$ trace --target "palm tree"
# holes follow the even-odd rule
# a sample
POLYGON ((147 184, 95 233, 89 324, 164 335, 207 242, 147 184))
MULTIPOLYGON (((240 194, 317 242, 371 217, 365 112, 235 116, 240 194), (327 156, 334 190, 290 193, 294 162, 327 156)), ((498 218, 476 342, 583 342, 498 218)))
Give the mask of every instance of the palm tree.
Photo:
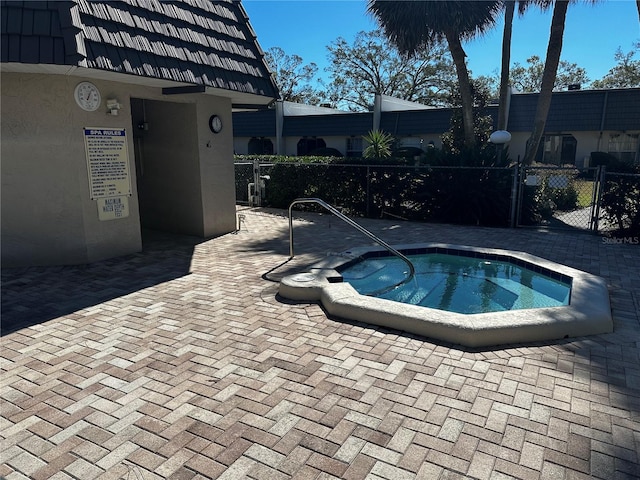
MULTIPOLYGON (((550 33, 540 92, 538 98, 537 107, 531 134, 528 140, 523 163, 527 165, 531 164, 535 159, 545 127, 548 113, 550 107, 553 89, 557 73, 563 42, 563 36, 566 16, 568 5, 570 0, 555 0, 554 5, 550 33)), ((544 9, 550 7, 552 0, 538 0, 534 2, 539 5, 544 9)))
POLYGON ((505 24, 503 33, 501 73, 499 91, 499 105, 497 130, 506 130, 507 126, 508 110, 508 101, 507 101, 509 85, 510 57, 512 30, 513 20, 515 8, 515 0, 505 0, 505 24))
POLYGON ((501 9, 502 1, 410 1, 368 0, 367 11, 376 17, 390 41, 397 45, 399 52, 410 56, 416 53, 421 46, 434 44, 436 42, 446 40, 455 65, 460 89, 465 145, 472 148, 476 143, 474 132, 473 103, 472 88, 465 59, 466 55, 461 42, 481 34, 492 27, 501 9))
POLYGON ((521 17, 531 5, 537 5, 544 10, 550 7, 552 0, 504 0, 505 16, 505 22, 503 34, 502 50, 501 73, 499 91, 499 105, 497 130, 504 130, 507 128, 508 108, 508 104, 507 100, 510 83, 510 61, 511 41, 514 15, 516 2, 518 5, 518 13, 521 17))

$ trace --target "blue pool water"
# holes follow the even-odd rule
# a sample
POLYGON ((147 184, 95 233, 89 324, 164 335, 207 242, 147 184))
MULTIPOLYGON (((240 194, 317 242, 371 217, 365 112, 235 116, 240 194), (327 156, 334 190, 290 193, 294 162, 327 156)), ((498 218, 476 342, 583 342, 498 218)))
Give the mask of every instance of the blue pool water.
MULTIPOLYGON (((505 261, 435 253, 408 256, 416 268, 415 278, 404 285, 375 296, 404 303, 466 314, 561 306, 569 304, 571 286, 569 282, 555 279, 547 275, 505 261)), ((375 257, 364 259, 340 270, 344 282, 349 282, 360 294, 369 295, 386 287, 400 282, 407 276, 407 264, 397 257, 375 257)))

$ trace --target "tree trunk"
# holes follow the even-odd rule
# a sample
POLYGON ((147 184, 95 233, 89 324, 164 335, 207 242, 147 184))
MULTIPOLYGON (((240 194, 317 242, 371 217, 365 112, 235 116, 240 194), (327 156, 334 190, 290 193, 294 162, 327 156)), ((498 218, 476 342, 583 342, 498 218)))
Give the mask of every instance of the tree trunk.
POLYGON ((445 32, 445 34, 456 70, 458 78, 461 97, 463 125, 464 130, 465 146, 471 148, 475 146, 476 142, 474 131, 473 104, 473 98, 471 85, 465 59, 466 55, 457 34, 453 32, 445 32))
POLYGON ((536 112, 531 135, 527 143, 525 155, 523 161, 524 165, 529 165, 535 160, 539 145, 545 129, 546 121, 551 102, 553 89, 560 59, 563 41, 563 35, 568 4, 568 0, 558 0, 555 2, 552 19, 550 35, 540 91, 538 99, 536 112))
POLYGON ((509 83, 510 57, 512 30, 512 26, 515 7, 515 0, 509 0, 505 2, 505 22, 502 45, 502 52, 501 75, 499 91, 499 105, 497 130, 507 130, 509 83))

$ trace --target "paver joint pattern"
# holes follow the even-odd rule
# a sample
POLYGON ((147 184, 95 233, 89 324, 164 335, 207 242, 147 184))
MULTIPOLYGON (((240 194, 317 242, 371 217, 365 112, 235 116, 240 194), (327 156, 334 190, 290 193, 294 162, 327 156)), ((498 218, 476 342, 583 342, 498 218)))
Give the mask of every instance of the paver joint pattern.
POLYGON ((521 250, 605 277, 610 287, 615 332, 545 344, 525 344, 482 350, 465 349, 394 331, 328 317, 319 305, 292 302, 277 298, 277 280, 326 256, 369 241, 330 215, 296 213, 296 258, 288 260, 288 224, 282 211, 245 207, 240 231, 209 240, 155 234, 142 253, 82 266, 3 270, 0 405, 0 476, 6 479, 347 479, 625 479, 640 478, 640 248, 630 245, 607 243, 592 235, 410 223, 393 220, 362 220, 363 225, 390 243, 439 242, 521 250))

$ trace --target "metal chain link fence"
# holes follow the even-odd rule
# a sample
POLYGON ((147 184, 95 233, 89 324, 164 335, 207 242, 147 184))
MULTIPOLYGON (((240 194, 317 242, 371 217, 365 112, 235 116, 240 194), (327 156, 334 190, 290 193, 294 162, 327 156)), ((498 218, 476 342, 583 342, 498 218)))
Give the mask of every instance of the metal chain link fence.
MULTIPOLYGON (((399 218, 408 220, 483 225, 508 226, 511 221, 516 198, 513 193, 516 168, 486 167, 421 166, 298 163, 282 163, 253 165, 245 163, 236 163, 236 199, 239 204, 260 205, 286 209, 293 199, 307 197, 320 198, 337 207, 346 215, 376 218, 399 218), (249 179, 247 172, 252 169, 253 174, 249 179)), ((317 208, 312 205, 303 208, 317 208)))
POLYGON ((522 172, 522 183, 523 187, 520 191, 520 204, 518 226, 546 226, 554 228, 573 228, 589 230, 593 228, 593 216, 597 198, 597 181, 598 169, 594 168, 583 169, 556 167, 523 167, 522 172))
MULTIPOLYGON (((608 172, 604 168, 542 167, 471 167, 305 163, 284 162, 280 163, 239 162, 235 164, 236 180, 236 202, 241 205, 265 206, 287 209, 293 199, 308 197, 320 198, 337 207, 346 215, 374 218, 396 218, 409 220, 494 226, 529 226, 603 232, 629 228, 640 223, 640 175, 608 172)), ((305 205, 306 210, 317 208, 305 205)))

